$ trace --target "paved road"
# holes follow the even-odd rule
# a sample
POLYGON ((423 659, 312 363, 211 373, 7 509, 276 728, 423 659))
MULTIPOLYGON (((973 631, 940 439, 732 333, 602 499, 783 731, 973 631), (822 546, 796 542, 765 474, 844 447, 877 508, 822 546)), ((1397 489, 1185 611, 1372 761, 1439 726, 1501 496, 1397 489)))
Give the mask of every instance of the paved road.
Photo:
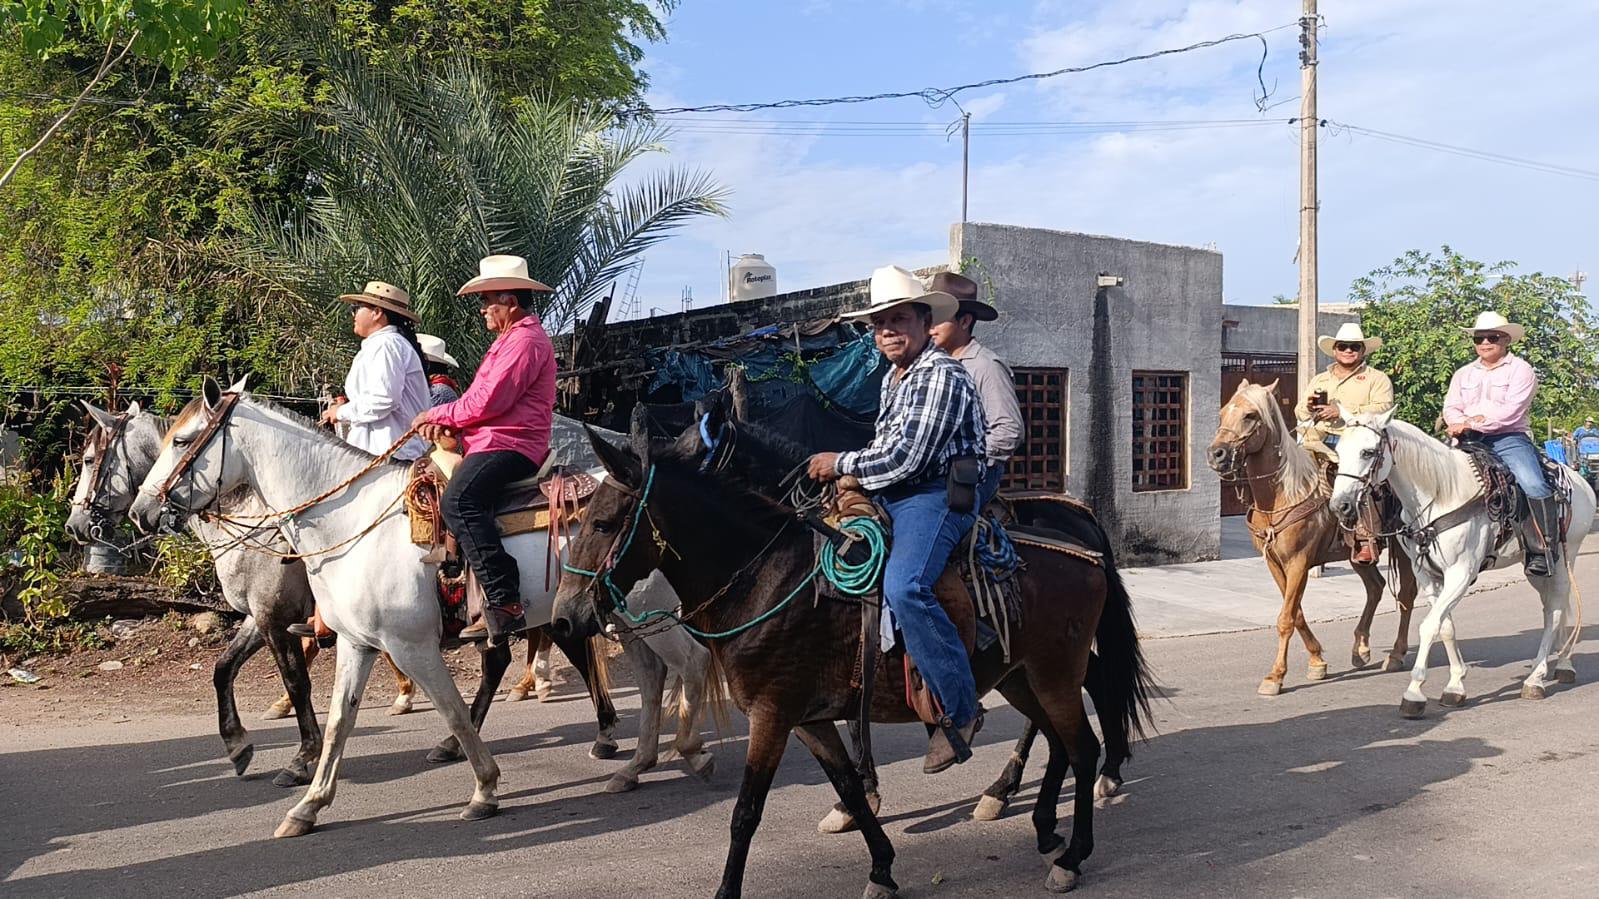
MULTIPOLYGON (((1318 627, 1333 652, 1334 678, 1307 686, 1297 649, 1287 692, 1271 700, 1254 696, 1274 639, 1262 631, 1153 640, 1146 647, 1170 699, 1158 707, 1159 734, 1137 751, 1124 795, 1106 802, 1096 816, 1097 846, 1079 893, 1089 896, 1307 896, 1592 896, 1599 874, 1595 806, 1599 769, 1599 657, 1593 628, 1576 659, 1583 682, 1534 703, 1517 698, 1539 617, 1533 592, 1521 584, 1471 596, 1457 617, 1470 672, 1470 705, 1405 722, 1396 713, 1405 675, 1342 671, 1349 624, 1318 627)), ((614 797, 599 790, 617 764, 585 757, 592 728, 585 703, 568 692, 561 702, 496 707, 487 731, 505 773, 502 816, 476 825, 455 819, 471 787, 465 767, 427 767, 421 757, 441 729, 431 712, 394 720, 369 707, 345 764, 342 791, 317 834, 294 842, 268 839, 292 795, 271 785, 271 765, 289 757, 292 727, 259 726, 256 770, 239 780, 223 760, 210 714, 143 716, 72 727, 57 724, 0 727, 0 896, 51 896, 291 894, 350 895, 706 896, 717 884, 744 745, 740 736, 723 743, 719 774, 708 787, 673 765, 647 776, 640 792, 614 797)), ((1019 804, 998 823, 970 821, 972 800, 1001 767, 1020 719, 1002 708, 991 716, 975 761, 935 779, 920 774, 918 728, 880 728, 889 833, 899 853, 895 871, 905 897, 1044 895, 1026 809, 1037 783, 1035 767, 1019 804)), ((750 861, 750 896, 855 897, 864 882, 868 859, 858 836, 820 836, 813 824, 833 798, 815 763, 792 741, 750 861)), ((636 697, 624 693, 623 753, 630 751, 636 697)), ((1599 564, 1585 556, 1579 580, 1599 598, 1599 564)), ((1379 617, 1377 647, 1386 649, 1394 617, 1379 617)), ((1429 692, 1436 697, 1444 679, 1436 668, 1429 692)))

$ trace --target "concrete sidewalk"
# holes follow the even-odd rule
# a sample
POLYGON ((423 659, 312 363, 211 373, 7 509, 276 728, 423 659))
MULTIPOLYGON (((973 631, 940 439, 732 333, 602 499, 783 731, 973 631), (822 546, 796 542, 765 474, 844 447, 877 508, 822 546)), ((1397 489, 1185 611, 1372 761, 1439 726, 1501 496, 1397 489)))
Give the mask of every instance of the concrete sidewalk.
MULTIPOLYGON (((1123 572, 1141 635, 1154 638, 1220 633, 1275 626, 1282 597, 1264 561, 1254 553, 1241 517, 1223 518, 1223 559, 1218 561, 1127 569, 1123 572)), ((1365 590, 1360 579, 1346 562, 1327 568, 1323 577, 1309 579, 1303 603, 1304 614, 1312 623, 1357 618, 1365 606, 1365 590)), ((1526 580, 1520 565, 1482 573, 1467 595, 1488 591, 1526 580)), ((1591 534, 1583 546, 1583 554, 1599 553, 1599 538, 1591 534)), ((1377 611, 1392 611, 1396 606, 1390 590, 1377 611)), ((1418 598, 1418 609, 1426 604, 1418 598)))

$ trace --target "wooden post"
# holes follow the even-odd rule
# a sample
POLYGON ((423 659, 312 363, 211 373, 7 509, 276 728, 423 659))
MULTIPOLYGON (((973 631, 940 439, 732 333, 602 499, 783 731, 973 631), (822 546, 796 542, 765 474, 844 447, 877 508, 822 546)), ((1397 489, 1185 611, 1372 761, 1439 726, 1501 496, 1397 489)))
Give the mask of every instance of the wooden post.
POLYGON ((1317 0, 1304 0, 1301 27, 1302 108, 1299 121, 1301 142, 1300 228, 1298 257, 1300 282, 1299 295, 1298 382, 1301 396, 1319 366, 1316 343, 1318 307, 1317 210, 1317 142, 1319 122, 1317 108, 1317 0))

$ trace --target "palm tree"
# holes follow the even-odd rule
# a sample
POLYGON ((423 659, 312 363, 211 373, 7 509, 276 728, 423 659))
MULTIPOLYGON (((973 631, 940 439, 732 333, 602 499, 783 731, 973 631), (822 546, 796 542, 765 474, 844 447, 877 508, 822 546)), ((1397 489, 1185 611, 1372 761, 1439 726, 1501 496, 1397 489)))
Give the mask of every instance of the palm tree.
POLYGON ((643 251, 698 215, 724 215, 725 191, 704 172, 674 166, 621 182, 622 172, 646 154, 662 150, 665 130, 645 120, 617 121, 598 107, 529 97, 503 102, 482 72, 465 60, 430 66, 407 60, 378 66, 314 32, 296 29, 297 38, 284 44, 324 78, 314 113, 272 123, 297 145, 317 193, 299 211, 258 210, 233 261, 298 308, 279 308, 280 313, 330 321, 331 298, 374 278, 406 288, 423 317, 424 328, 445 338, 465 361, 477 359, 489 342, 474 305, 454 296, 456 288, 477 273, 478 259, 497 252, 525 256, 532 276, 555 288, 538 311, 553 334, 571 325, 643 251))

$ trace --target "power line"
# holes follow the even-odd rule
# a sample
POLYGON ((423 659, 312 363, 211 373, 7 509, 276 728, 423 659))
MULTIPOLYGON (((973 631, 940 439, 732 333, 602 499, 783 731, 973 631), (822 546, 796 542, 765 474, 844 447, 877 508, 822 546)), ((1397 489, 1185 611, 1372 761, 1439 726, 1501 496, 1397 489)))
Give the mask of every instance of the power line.
POLYGON ((1599 181, 1599 171, 1587 170, 1450 144, 1412 136, 1366 128, 1325 118, 1322 123, 1343 131, 1390 142, 1544 173, 1589 180, 1599 181))
POLYGON ((926 88, 921 90, 810 99, 791 99, 765 103, 713 104, 700 106, 655 108, 645 105, 624 110, 623 115, 652 115, 657 116, 707 112, 752 112, 761 110, 855 104, 888 99, 920 98, 935 109, 965 91, 1081 73, 1213 47, 1240 40, 1255 39, 1260 41, 1262 53, 1256 73, 1261 95, 1255 99, 1258 106, 1263 105, 1270 94, 1263 81, 1263 69, 1269 50, 1265 35, 1284 29, 1300 27, 1298 20, 1259 32, 1237 33, 1176 48, 1172 48, 1079 66, 1004 78, 998 78, 945 88, 926 88))

